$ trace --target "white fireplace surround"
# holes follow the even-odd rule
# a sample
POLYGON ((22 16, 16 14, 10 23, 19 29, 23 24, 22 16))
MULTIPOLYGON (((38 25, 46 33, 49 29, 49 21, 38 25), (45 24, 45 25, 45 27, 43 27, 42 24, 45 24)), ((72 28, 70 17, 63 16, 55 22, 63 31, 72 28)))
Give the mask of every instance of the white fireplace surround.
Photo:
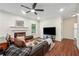
POLYGON ((16 32, 26 32, 28 29, 28 27, 18 26, 10 26, 11 31, 15 33, 16 32))

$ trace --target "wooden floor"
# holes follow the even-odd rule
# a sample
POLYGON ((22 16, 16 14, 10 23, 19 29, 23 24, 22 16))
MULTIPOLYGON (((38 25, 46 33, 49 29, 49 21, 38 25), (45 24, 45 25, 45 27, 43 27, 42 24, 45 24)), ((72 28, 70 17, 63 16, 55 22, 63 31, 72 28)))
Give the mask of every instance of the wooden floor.
POLYGON ((66 39, 65 39, 60 42, 55 42, 55 45, 52 50, 47 53, 46 56, 79 56, 79 51, 76 45, 74 40, 66 39))

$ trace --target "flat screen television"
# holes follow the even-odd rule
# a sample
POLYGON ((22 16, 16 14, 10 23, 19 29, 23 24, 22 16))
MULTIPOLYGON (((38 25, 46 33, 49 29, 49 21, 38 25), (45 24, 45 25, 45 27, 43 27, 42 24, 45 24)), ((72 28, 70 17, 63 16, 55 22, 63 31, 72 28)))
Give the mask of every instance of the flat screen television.
POLYGON ((46 35, 56 35, 56 27, 44 27, 43 30, 43 34, 46 35))

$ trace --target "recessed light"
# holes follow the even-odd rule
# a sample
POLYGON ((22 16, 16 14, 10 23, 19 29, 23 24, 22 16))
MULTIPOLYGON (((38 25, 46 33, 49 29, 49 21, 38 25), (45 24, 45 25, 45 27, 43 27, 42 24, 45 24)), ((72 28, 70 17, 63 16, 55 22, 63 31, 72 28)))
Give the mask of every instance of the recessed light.
POLYGON ((27 14, 22 10, 20 11, 24 14, 27 14))
POLYGON ((77 15, 72 15, 72 17, 75 17, 77 15))
POLYGON ((32 8, 31 12, 35 12, 34 8, 33 10, 32 8))
POLYGON ((63 12, 64 10, 64 8, 62 8, 58 11, 63 12))
POLYGON ((41 17, 37 17, 37 20, 41 19, 39 18, 41 17))

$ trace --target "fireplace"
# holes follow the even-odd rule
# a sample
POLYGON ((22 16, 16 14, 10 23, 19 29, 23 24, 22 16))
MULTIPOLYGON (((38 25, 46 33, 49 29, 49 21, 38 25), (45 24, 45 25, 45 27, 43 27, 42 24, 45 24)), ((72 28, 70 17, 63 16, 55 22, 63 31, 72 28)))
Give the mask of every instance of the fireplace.
POLYGON ((28 29, 28 27, 23 27, 19 26, 21 27, 17 26, 19 27, 15 26, 11 26, 10 28, 12 33, 13 33, 14 38, 16 38, 18 36, 26 36, 26 33, 28 29))

